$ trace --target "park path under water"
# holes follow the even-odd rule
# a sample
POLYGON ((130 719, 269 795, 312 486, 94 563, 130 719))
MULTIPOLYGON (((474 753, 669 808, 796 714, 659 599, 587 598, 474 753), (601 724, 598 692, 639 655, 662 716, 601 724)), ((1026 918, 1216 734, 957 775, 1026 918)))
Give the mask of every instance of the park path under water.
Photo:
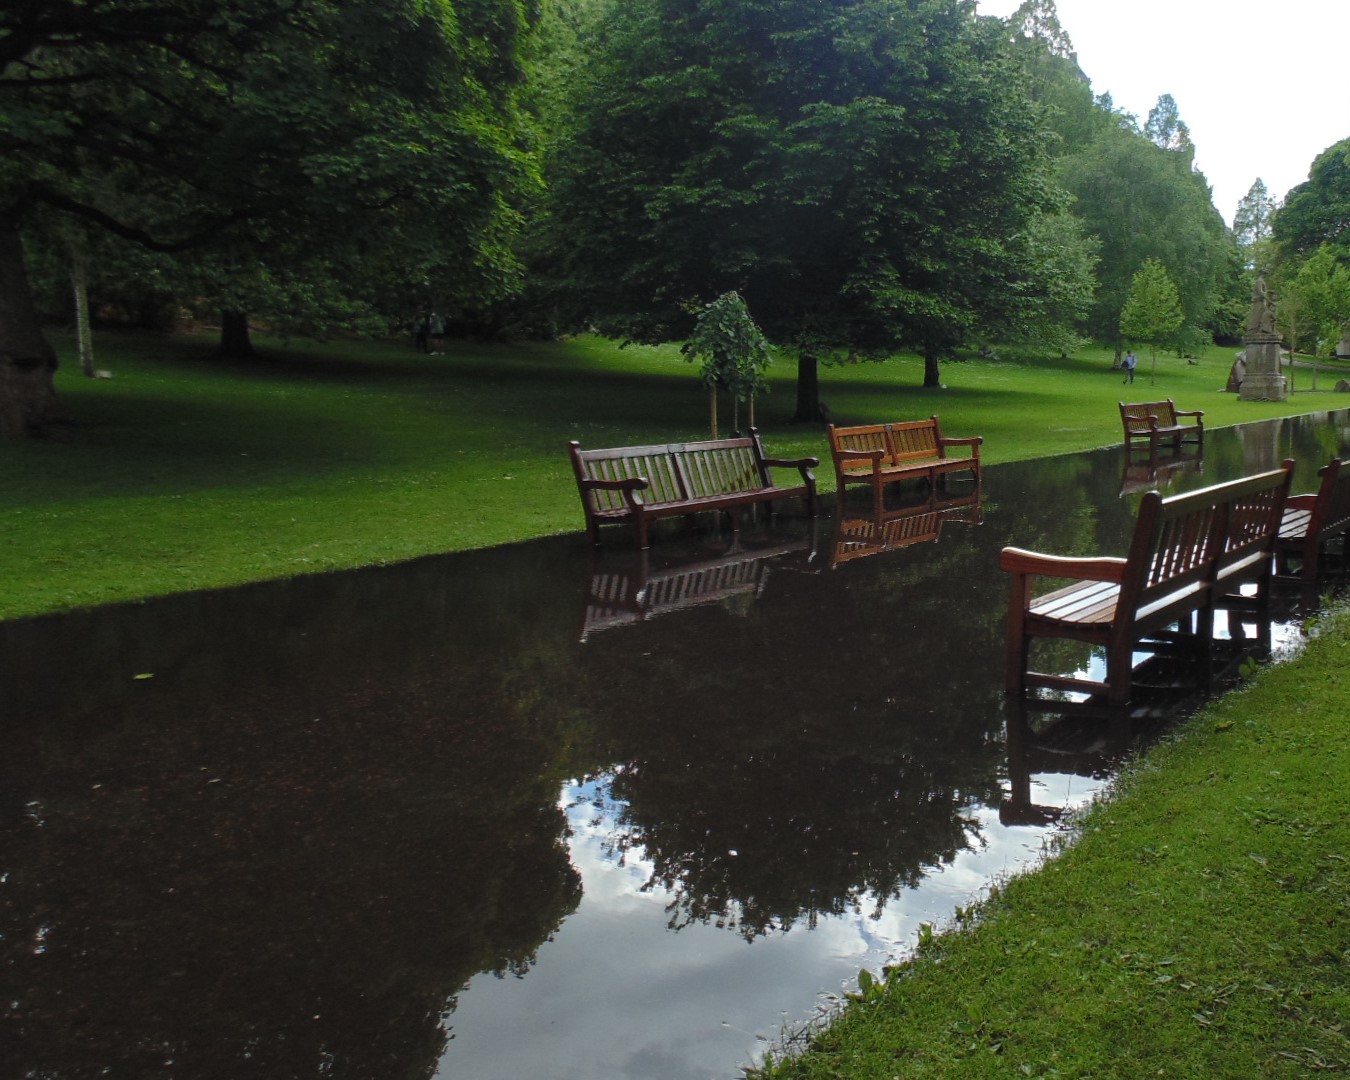
MULTIPOLYGON (((724 1078, 836 1000, 863 967, 876 970, 996 879, 1036 861, 1057 809, 1081 805, 1103 787, 1120 751, 1092 733, 1009 758, 1001 689, 1007 586, 996 560, 1005 543, 1059 553, 1122 553, 1140 492, 1155 483, 1180 491, 1297 461, 1296 491, 1312 488, 1316 468, 1350 443, 1350 414, 1270 421, 1207 434, 1206 457, 1151 476, 1113 449, 988 468, 980 496, 931 519, 917 513, 884 544, 854 520, 869 508, 853 498, 817 523, 787 515, 743 535, 673 523, 643 558, 624 529, 608 530, 599 555, 577 535, 378 568, 0 623, 0 958, 0 1075, 17 1077, 368 1078, 724 1078), (1009 813, 1009 795, 1020 789, 1045 813, 1009 813)), ((1087 651, 1065 650, 1066 667, 1087 665, 1087 651)))

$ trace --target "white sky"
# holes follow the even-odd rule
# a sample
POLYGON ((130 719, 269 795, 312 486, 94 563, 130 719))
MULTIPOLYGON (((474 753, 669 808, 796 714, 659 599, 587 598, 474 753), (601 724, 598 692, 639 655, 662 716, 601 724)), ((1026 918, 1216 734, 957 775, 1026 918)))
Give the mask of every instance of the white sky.
MULTIPOLYGON (((1250 0, 1055 0, 1060 23, 1071 39, 1095 94, 1110 92, 1115 106, 1145 119, 1161 94, 1171 93, 1196 147, 1196 165, 1210 183, 1215 207, 1230 226, 1239 201, 1259 176, 1277 199, 1305 180, 1317 154, 1350 135, 1350 8, 1348 0, 1278 0, 1272 4, 1250 0)), ((1020 0, 978 0, 979 13, 1007 17, 1020 6, 1020 0)))

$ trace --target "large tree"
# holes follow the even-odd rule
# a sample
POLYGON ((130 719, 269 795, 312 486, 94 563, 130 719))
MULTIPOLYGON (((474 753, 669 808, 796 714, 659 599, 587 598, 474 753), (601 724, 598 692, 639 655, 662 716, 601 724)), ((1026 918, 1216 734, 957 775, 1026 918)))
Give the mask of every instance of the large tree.
POLYGON ((529 177, 511 96, 520 79, 519 52, 532 11, 527 0, 451 4, 448 0, 228 0, 20 0, 0 10, 0 434, 39 430, 52 400, 53 351, 40 332, 29 294, 22 231, 35 210, 66 214, 166 254, 194 251, 191 267, 198 295, 251 305, 276 295, 293 300, 312 281, 323 296, 353 299, 363 290, 391 287, 390 272, 415 280, 442 273, 441 289, 488 297, 504 288, 513 271, 514 193, 529 177))
POLYGON ((1009 319, 1038 299, 1037 272, 1021 236, 1029 220, 1058 208, 1037 120, 999 21, 977 19, 971 0, 750 0, 732 5, 702 0, 627 0, 611 4, 590 49, 590 62, 576 74, 576 124, 556 159, 551 271, 572 322, 638 341, 675 340, 687 334, 700 303, 737 288, 770 341, 794 349, 799 361, 797 416, 815 418, 817 362, 830 357, 880 355, 911 345, 925 356, 925 385, 938 384, 938 359, 989 322, 1009 319))
POLYGON ((1188 340, 1209 335, 1233 262, 1234 242, 1213 203, 1204 176, 1192 168, 1189 149, 1163 150, 1130 124, 1105 128, 1089 146, 1062 160, 1061 176, 1076 198, 1073 209, 1087 233, 1100 241, 1099 287, 1088 323, 1089 333, 1099 341, 1121 343, 1119 320, 1134 276, 1149 258, 1164 264, 1177 287, 1185 319, 1182 337, 1188 340))
POLYGON ((1274 239, 1286 256, 1306 256, 1323 244, 1331 244, 1343 258, 1350 258, 1350 137, 1330 147, 1317 156, 1311 167, 1308 180, 1292 189, 1271 222, 1274 239))

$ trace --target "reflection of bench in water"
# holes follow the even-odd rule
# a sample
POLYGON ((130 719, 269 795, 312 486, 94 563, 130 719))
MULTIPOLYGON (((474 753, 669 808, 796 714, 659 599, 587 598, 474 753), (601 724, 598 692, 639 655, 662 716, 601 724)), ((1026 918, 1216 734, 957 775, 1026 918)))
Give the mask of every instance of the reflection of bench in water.
POLYGON ((949 523, 980 524, 982 519, 981 492, 978 484, 973 492, 952 498, 932 498, 914 505, 864 514, 849 513, 841 507, 830 565, 832 569, 850 561, 927 542, 938 542, 944 525, 949 523))
POLYGON ((652 569, 650 555, 643 550, 637 558, 619 559, 598 556, 592 576, 581 639, 601 630, 633 625, 656 617, 741 596, 759 597, 766 586, 772 561, 798 553, 806 564, 814 557, 815 543, 811 537, 761 547, 743 548, 737 539, 723 554, 652 569))
POLYGON ((1150 490, 1165 490, 1178 476, 1188 473, 1199 473, 1203 471, 1203 454, 1191 453, 1164 457, 1142 461, 1127 460, 1122 477, 1120 492, 1121 496, 1150 490))

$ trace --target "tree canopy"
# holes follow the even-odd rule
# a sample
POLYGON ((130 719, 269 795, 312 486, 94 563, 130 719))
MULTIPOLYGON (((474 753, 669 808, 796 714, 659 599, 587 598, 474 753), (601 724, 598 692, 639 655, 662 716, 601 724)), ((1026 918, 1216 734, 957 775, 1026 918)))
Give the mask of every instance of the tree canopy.
POLYGON ((1323 244, 1330 244, 1350 259, 1350 137, 1324 150, 1312 164, 1308 180, 1292 189, 1271 222, 1273 236, 1287 256, 1306 256, 1323 244))
POLYGON ((818 357, 886 354, 905 344, 921 351, 929 361, 924 382, 937 383, 937 360, 987 322, 1013 319, 1038 298, 1038 269, 1020 238, 1029 221, 1059 207, 1036 117, 998 21, 977 19, 970 0, 750 0, 732 6, 687 0, 633 0, 609 5, 579 80, 576 123, 554 163, 555 282, 573 322, 639 342, 677 339, 687 333, 700 303, 737 288, 771 341, 795 349, 800 361, 798 416, 814 416, 811 374, 818 357))
POLYGON ((516 201, 532 174, 513 97, 521 79, 520 55, 534 10, 521 0, 495 0, 453 5, 447 0, 227 0, 219 2, 28 0, 0 13, 0 432, 40 425, 50 399, 52 355, 31 317, 20 232, 37 211, 69 215, 130 241, 171 255, 191 251, 194 287, 223 306, 293 308, 297 299, 375 306, 379 292, 422 280, 443 294, 473 303, 501 293, 516 273, 512 242, 517 222, 516 201))

